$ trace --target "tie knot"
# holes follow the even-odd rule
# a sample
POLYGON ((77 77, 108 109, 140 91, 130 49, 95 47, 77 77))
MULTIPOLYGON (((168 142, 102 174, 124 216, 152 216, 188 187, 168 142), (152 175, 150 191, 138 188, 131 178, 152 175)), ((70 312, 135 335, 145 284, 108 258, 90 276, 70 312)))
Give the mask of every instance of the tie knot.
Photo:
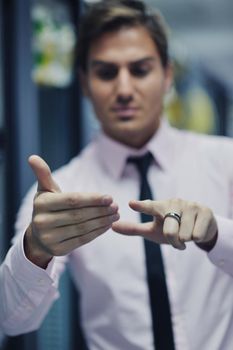
POLYGON ((148 152, 142 156, 134 157, 129 157, 127 161, 130 163, 134 163, 137 168, 139 172, 141 177, 146 177, 147 175, 148 170, 153 158, 152 154, 149 152, 148 152))

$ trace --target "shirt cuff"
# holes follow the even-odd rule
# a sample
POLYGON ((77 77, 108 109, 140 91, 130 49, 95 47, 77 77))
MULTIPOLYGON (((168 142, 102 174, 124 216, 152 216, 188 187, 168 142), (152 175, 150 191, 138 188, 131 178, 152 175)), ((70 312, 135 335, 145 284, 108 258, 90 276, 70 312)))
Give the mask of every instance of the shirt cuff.
POLYGON ((9 252, 10 254, 8 262, 11 273, 13 277, 19 284, 21 289, 25 291, 29 295, 33 295, 37 294, 38 299, 41 300, 42 296, 48 291, 50 287, 55 285, 55 282, 52 276, 53 267, 54 263, 54 259, 52 259, 47 268, 43 269, 34 264, 26 258, 24 251, 24 243, 23 245, 24 238, 23 234, 15 243, 11 248, 9 252))
POLYGON ((218 238, 216 243, 212 250, 207 254, 212 263, 233 277, 233 220, 228 219, 217 216, 216 217, 218 228, 218 238))

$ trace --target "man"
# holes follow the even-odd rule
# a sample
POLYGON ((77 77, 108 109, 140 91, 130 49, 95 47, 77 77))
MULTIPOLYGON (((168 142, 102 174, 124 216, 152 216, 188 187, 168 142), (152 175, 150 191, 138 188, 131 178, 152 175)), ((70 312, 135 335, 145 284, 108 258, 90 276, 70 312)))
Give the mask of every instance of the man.
POLYGON ((57 286, 59 278, 66 262, 70 264, 74 280, 81 294, 82 325, 89 349, 112 349, 116 350, 151 349, 161 349, 228 350, 233 346, 233 223, 232 219, 233 199, 233 165, 231 161, 233 146, 231 139, 203 136, 172 129, 163 116, 163 99, 172 82, 172 70, 168 55, 166 35, 159 15, 149 15, 140 1, 122 0, 108 0, 92 5, 83 20, 80 29, 78 55, 84 92, 91 101, 102 128, 100 135, 77 157, 52 175, 46 163, 37 156, 30 157, 29 162, 38 180, 38 190, 32 189, 25 200, 18 217, 17 226, 18 235, 1 268, 1 279, 0 290, 2 303, 0 313, 1 326, 7 333, 12 335, 30 331, 38 328, 52 303, 58 297, 57 286), (159 308, 152 310, 153 299, 149 291, 145 262, 147 258, 142 237, 161 250, 165 272, 171 318, 173 345, 165 348, 157 344, 160 331, 165 339, 169 327, 168 322, 157 334, 153 334, 154 316, 159 308), (140 189, 140 178, 134 158, 139 158, 149 151, 152 156, 151 164, 146 175, 141 178, 141 185, 147 176, 155 200, 138 201, 140 189), (154 221, 139 223, 138 212, 154 216, 154 221))

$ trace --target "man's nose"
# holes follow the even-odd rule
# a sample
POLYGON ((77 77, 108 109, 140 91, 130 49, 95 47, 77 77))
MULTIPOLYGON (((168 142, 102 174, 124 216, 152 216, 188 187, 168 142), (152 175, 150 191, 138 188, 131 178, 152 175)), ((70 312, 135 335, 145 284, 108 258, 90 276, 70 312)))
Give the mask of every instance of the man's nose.
POLYGON ((133 91, 134 87, 133 84, 133 80, 128 70, 123 70, 119 72, 116 83, 117 95, 118 100, 119 100, 122 102, 128 102, 132 99, 133 95, 133 91))

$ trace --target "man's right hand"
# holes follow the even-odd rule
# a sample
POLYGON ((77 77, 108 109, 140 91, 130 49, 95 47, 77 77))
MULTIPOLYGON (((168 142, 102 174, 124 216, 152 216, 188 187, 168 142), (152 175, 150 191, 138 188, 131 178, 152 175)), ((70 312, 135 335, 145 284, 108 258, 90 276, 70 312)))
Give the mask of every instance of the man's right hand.
POLYGON ((118 207, 110 196, 96 193, 62 193, 52 177, 50 169, 46 162, 38 156, 30 156, 29 163, 38 180, 38 189, 34 199, 32 221, 26 232, 24 244, 26 257, 40 267, 45 268, 53 256, 60 256, 68 254, 73 250, 91 241, 109 229, 115 221, 119 220, 118 207))

